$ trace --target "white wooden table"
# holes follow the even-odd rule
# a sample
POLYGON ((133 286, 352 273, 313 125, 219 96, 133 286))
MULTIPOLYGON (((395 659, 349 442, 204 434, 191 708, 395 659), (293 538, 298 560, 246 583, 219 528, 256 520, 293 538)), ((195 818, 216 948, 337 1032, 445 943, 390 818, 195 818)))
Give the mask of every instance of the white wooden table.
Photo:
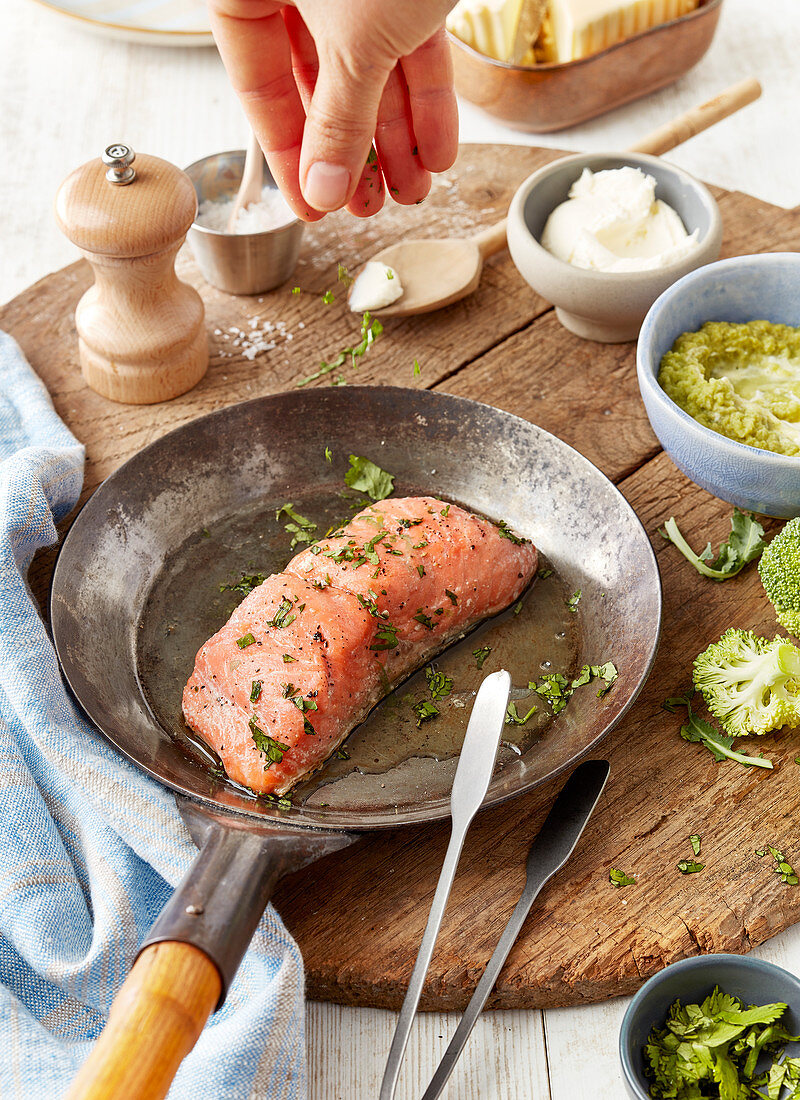
MULTIPOLYGON (((53 195, 63 176, 117 139, 183 166, 210 152, 243 146, 247 129, 214 49, 171 49, 130 45, 99 38, 27 0, 2 0, 0 19, 0 139, 4 168, 0 176, 0 302, 11 298, 41 276, 76 259, 75 249, 58 232, 51 214, 53 195)), ((527 137, 506 129, 462 103, 462 140, 546 145, 572 149, 624 148, 661 123, 746 75, 760 78, 765 91, 761 101, 670 154, 669 158, 703 179, 789 208, 800 204, 800 70, 795 62, 800 40, 799 0, 768 0, 754 8, 751 0, 725 0, 719 32, 710 52, 695 70, 667 89, 568 132, 527 137)), ((480 1021, 448 1088, 450 1100, 616 1100, 624 1095, 616 1056, 618 1029, 627 1001, 621 999, 571 1010, 490 1012, 480 1021)), ((307 1010, 311 1100, 367 1100, 376 1097, 396 1015, 389 1012, 310 1003, 307 1010)), ((434 1013, 420 1016, 409 1048, 397 1100, 412 1100, 422 1094, 455 1026, 455 1016, 434 1013)), ((755 953, 800 972, 800 932, 795 927, 755 953)))

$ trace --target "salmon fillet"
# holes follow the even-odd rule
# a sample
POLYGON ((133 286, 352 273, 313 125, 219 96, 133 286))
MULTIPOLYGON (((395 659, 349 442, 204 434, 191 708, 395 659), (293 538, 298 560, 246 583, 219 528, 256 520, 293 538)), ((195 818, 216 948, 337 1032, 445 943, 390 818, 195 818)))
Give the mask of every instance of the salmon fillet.
POLYGON ((183 695, 183 712, 188 725, 215 749, 231 779, 259 793, 280 795, 319 767, 386 692, 476 623, 510 605, 529 584, 537 568, 537 549, 508 530, 434 497, 386 499, 362 510, 343 528, 297 554, 282 573, 272 575, 246 597, 219 632, 201 647, 183 695))

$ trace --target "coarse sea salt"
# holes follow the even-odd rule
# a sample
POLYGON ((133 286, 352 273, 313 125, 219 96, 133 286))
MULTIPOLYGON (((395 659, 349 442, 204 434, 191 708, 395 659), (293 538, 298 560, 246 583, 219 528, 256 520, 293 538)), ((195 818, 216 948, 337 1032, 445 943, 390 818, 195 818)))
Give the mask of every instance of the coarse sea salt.
MULTIPOLYGON (((234 234, 247 234, 263 232, 275 229, 287 224, 295 219, 295 215, 286 202, 279 190, 273 187, 264 186, 260 200, 239 211, 233 228, 234 234)), ((235 202, 234 198, 216 201, 208 200, 200 204, 196 221, 198 226, 226 233, 235 202)))

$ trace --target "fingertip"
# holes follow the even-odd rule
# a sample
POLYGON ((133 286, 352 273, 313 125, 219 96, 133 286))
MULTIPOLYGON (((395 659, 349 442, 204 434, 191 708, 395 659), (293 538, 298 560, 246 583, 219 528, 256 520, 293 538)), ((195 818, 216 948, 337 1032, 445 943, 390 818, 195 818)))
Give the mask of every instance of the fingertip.
POLYGON ((309 166, 302 184, 302 194, 307 203, 317 211, 330 212, 341 208, 346 203, 351 187, 351 173, 345 166, 321 161, 316 161, 309 166))

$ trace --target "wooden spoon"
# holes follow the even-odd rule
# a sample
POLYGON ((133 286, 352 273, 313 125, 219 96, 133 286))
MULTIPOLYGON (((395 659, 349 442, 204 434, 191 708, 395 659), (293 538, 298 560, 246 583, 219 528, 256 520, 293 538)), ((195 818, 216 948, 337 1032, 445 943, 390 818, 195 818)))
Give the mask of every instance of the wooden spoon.
POLYGON ((226 228, 226 232, 230 234, 235 233, 235 226, 239 211, 261 200, 263 185, 263 154, 256 136, 251 128, 242 178, 226 228))
MULTIPOLYGON (((484 261, 507 247, 506 218, 466 239, 416 239, 401 241, 382 250, 372 258, 389 266, 398 274, 404 293, 396 302, 372 312, 384 316, 407 316, 433 311, 459 300, 475 290, 480 280, 484 261)), ((757 99, 761 93, 760 82, 751 78, 730 87, 709 101, 691 109, 650 134, 629 151, 658 155, 668 151, 757 99)))

